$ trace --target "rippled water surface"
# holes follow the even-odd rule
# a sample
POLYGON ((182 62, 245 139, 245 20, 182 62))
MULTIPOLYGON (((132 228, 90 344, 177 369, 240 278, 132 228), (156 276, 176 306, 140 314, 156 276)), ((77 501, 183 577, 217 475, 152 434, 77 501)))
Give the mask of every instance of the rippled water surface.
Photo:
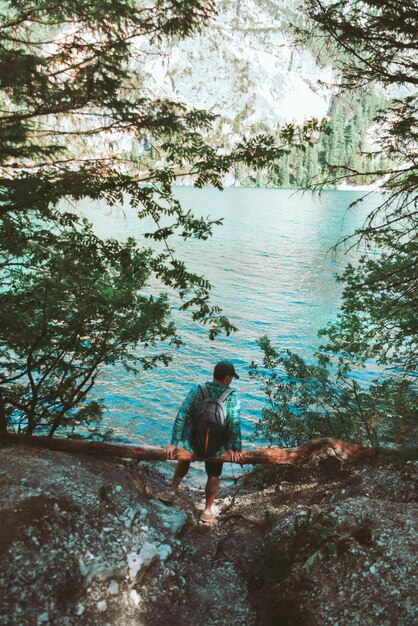
MULTIPOLYGON (((103 398, 108 408, 104 421, 125 441, 165 444, 169 440, 173 418, 191 383, 211 379, 214 363, 224 358, 233 361, 241 377, 236 383, 242 399, 243 435, 249 439, 264 402, 255 382, 248 378, 248 368, 251 361, 260 359, 261 354, 256 342, 261 335, 268 334, 276 346, 296 351, 309 358, 319 344, 316 331, 336 316, 340 302, 340 288, 335 281, 335 274, 341 271, 347 261, 360 254, 356 251, 345 254, 342 248, 336 257, 327 252, 338 239, 361 225, 367 213, 378 201, 378 194, 372 194, 360 206, 347 210, 348 204, 363 194, 349 191, 328 191, 320 197, 280 190, 230 188, 223 191, 180 187, 175 192, 186 208, 191 208, 196 214, 225 219, 222 227, 216 227, 211 240, 180 242, 178 252, 192 270, 204 273, 213 285, 213 301, 219 304, 239 331, 231 337, 209 342, 206 329, 194 324, 187 314, 174 310, 175 319, 186 345, 177 352, 169 368, 161 367, 138 378, 117 367, 105 370, 95 390, 96 397, 103 398)), ((139 221, 135 212, 126 207, 122 210, 82 206, 99 234, 123 239, 135 235, 141 242, 150 225, 139 221)))

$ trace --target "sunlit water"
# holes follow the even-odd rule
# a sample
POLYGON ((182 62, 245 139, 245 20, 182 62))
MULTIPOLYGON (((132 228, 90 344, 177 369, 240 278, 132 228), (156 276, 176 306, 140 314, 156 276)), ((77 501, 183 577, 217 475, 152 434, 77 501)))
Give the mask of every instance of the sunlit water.
MULTIPOLYGON (((335 319, 340 303, 341 288, 335 282, 336 273, 341 272, 347 261, 355 259, 360 252, 340 250, 336 257, 328 250, 344 235, 352 232, 363 223, 365 216, 378 203, 379 195, 373 194, 357 207, 348 210, 348 205, 363 194, 359 192, 335 191, 325 192, 321 197, 281 190, 229 188, 224 191, 181 187, 176 189, 176 194, 186 208, 191 208, 196 214, 225 219, 222 227, 215 227, 213 238, 205 242, 196 240, 179 243, 178 254, 195 271, 204 273, 213 285, 213 302, 221 305, 226 315, 240 330, 229 338, 224 337, 214 342, 209 341, 206 329, 192 322, 189 315, 175 310, 174 317, 186 345, 175 354, 169 368, 162 367, 137 377, 125 372, 122 367, 112 367, 103 372, 95 389, 95 396, 103 398, 107 408, 104 424, 114 429, 119 440, 162 445, 169 441, 173 419, 179 406, 192 383, 211 379, 214 364, 219 360, 227 359, 233 362, 241 376, 236 385, 242 400, 242 423, 244 440, 250 439, 264 402, 257 384, 247 376, 250 363, 262 359, 257 339, 266 333, 277 347, 290 349, 308 358, 312 357, 320 342, 316 332, 330 320, 335 319)), ((83 211, 93 223, 97 234, 123 239, 133 235, 141 242, 149 226, 137 218, 136 212, 126 207, 121 210, 82 205, 83 211)))

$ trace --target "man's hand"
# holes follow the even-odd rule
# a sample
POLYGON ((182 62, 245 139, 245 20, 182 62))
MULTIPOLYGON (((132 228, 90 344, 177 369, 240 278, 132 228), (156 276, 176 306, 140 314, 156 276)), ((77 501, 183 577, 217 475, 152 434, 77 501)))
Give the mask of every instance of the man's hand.
POLYGON ((176 454, 178 449, 177 447, 171 444, 168 445, 164 447, 163 446, 162 452, 163 458, 168 460, 172 460, 176 458, 176 454))
POLYGON ((228 450, 228 452, 230 456, 232 462, 241 463, 243 463, 242 462, 244 458, 243 454, 241 452, 230 450, 228 450))

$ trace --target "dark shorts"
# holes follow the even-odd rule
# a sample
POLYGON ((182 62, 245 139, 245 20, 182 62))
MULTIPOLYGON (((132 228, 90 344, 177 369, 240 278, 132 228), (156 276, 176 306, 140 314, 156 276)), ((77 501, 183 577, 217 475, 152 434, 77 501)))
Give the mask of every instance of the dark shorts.
POLYGON ((218 477, 222 474, 223 463, 224 462, 220 461, 218 462, 205 462, 205 466, 206 472, 208 477, 218 477))

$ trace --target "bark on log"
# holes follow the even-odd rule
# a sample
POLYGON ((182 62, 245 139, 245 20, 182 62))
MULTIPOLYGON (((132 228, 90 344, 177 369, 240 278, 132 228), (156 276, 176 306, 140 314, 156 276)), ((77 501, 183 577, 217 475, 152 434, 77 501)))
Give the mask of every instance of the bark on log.
MULTIPOLYGON (((243 464, 291 464, 295 465, 316 463, 323 459, 333 457, 342 461, 351 461, 375 457, 378 453, 378 448, 366 447, 331 438, 312 439, 311 441, 296 448, 262 448, 243 451, 243 464)), ((113 457, 135 459, 139 461, 159 461, 166 460, 163 456, 163 448, 156 446, 138 446, 66 439, 54 437, 8 434, 1 433, 0 438, 3 443, 20 444, 79 454, 84 454, 96 457, 113 457)), ((205 461, 214 460, 230 461, 229 454, 213 459, 198 457, 183 449, 179 449, 175 460, 205 461)))

